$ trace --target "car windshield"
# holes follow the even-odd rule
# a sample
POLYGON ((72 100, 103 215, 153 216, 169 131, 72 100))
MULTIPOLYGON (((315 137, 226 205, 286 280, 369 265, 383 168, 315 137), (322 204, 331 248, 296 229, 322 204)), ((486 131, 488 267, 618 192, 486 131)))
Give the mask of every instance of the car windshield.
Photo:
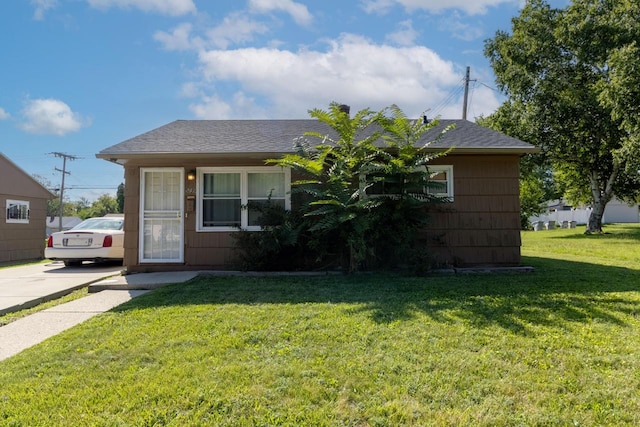
POLYGON ((95 218, 93 219, 88 219, 82 222, 76 226, 71 229, 75 230, 121 230, 123 226, 123 218, 95 218))

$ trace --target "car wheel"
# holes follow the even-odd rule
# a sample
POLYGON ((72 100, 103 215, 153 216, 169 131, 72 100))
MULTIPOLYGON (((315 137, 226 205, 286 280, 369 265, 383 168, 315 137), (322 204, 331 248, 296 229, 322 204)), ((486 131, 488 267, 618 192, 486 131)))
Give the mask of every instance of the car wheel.
POLYGON ((82 265, 82 261, 68 260, 63 262, 66 267, 74 267, 82 265))

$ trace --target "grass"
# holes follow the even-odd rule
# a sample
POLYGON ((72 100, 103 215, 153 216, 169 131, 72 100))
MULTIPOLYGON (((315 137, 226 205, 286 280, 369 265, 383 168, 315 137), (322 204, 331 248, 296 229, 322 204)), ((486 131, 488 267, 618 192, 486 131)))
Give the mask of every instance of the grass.
POLYGON ((27 316, 47 309, 68 302, 88 296, 88 288, 84 287, 58 298, 42 303, 30 308, 4 314, 0 314, 0 327, 27 316))
POLYGON ((536 267, 533 273, 511 274, 441 275, 420 278, 385 275, 365 275, 349 277, 201 278, 187 284, 167 287, 137 298, 0 363, 0 425, 175 426, 226 425, 234 426, 305 425, 321 426, 450 425, 640 425, 640 226, 611 226, 606 235, 584 236, 579 229, 523 233, 523 263, 536 267))

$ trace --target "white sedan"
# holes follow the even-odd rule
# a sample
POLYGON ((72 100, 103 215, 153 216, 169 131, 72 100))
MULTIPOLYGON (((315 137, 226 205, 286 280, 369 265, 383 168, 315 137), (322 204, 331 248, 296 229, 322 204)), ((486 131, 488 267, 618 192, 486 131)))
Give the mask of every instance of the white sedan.
POLYGON ((88 219, 67 231, 53 233, 48 239, 45 251, 45 258, 64 261, 65 266, 74 266, 81 265, 83 261, 93 261, 122 260, 124 255, 123 243, 124 237, 123 225, 124 217, 116 217, 108 216, 88 219))

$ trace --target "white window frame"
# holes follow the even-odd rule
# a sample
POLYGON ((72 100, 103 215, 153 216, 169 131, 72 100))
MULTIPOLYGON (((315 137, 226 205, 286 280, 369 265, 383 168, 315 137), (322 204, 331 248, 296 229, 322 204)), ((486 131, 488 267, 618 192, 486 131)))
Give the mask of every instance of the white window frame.
MULTIPOLYGON (((427 190, 425 193, 433 195, 439 197, 447 198, 449 201, 453 201, 454 196, 453 177, 453 165, 428 165, 427 167, 430 174, 432 176, 436 175, 443 172, 446 174, 447 192, 443 193, 432 192, 427 190)), ((364 197, 369 197, 373 198, 381 196, 380 194, 366 194, 363 190, 364 177, 362 175, 361 180, 360 192, 366 196, 364 197)))
POLYGON ((250 231, 261 231, 261 226, 248 226, 249 217, 247 207, 248 201, 248 175, 251 173, 276 173, 284 175, 284 193, 285 210, 291 210, 291 169, 277 166, 256 166, 254 167, 203 167, 197 168, 196 193, 196 232, 222 232, 237 231, 240 229, 250 231), (240 174, 240 188, 241 220, 240 228, 231 226, 212 226, 206 227, 202 225, 203 217, 203 210, 204 174, 211 173, 236 173, 240 174))
POLYGON ((21 200, 7 199, 6 202, 5 217, 6 223, 15 223, 28 224, 30 217, 30 202, 28 201, 21 200), (9 218, 9 209, 17 205, 26 207, 26 218, 19 218, 17 219, 13 218, 9 218))
POLYGON ((427 167, 429 171, 432 176, 442 172, 446 173, 447 193, 436 193, 428 192, 430 194, 441 197, 445 197, 452 201, 454 197, 454 188, 453 169, 453 165, 428 165, 427 167))

